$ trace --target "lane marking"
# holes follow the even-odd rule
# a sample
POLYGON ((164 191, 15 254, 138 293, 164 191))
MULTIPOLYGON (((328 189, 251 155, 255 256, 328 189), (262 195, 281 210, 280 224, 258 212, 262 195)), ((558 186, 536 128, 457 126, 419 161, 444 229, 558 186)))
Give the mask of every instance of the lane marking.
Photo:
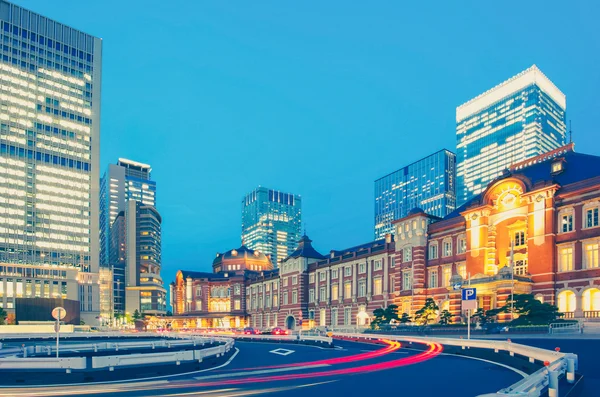
POLYGON ((466 356, 456 354, 448 353, 440 353, 440 355, 453 356, 470 359, 482 361, 488 363, 497 365, 513 371, 520 375, 524 378, 528 377, 529 375, 522 371, 518 369, 505 364, 500 363, 485 359, 481 358, 466 356))
MULTIPOLYGON (((218 366, 196 371, 186 372, 187 373, 173 374, 153 377, 124 380, 108 381, 97 382, 77 383, 66 384, 50 385, 51 386, 43 385, 14 386, 0 386, 0 389, 32 389, 48 387, 58 387, 81 386, 86 386, 102 384, 126 384, 132 382, 136 382, 152 384, 157 382, 143 382, 146 381, 151 381, 157 379, 171 378, 194 374, 210 371, 222 368, 230 364, 239 352, 239 348, 234 348, 235 352, 225 363, 218 366)), ((159 383, 170 383, 166 379, 159 383)), ((45 394, 37 394, 40 395, 47 395, 45 394)))
POLYGON ((280 348, 278 349, 277 349, 269 351, 269 353, 278 354, 276 355, 286 356, 294 353, 296 351, 285 349, 280 348))
POLYGON ((292 367, 280 368, 266 370, 248 371, 232 373, 214 375, 195 377, 193 379, 200 380, 217 379, 224 378, 242 376, 246 376, 259 375, 271 373, 286 372, 300 370, 318 368, 325 367, 329 367, 329 364, 317 364, 311 365, 292 367))

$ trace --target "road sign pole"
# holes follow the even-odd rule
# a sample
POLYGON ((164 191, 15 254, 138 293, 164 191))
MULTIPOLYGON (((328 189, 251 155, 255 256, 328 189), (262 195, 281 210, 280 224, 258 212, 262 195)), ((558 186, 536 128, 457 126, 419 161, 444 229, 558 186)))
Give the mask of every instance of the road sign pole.
POLYGON ((58 314, 56 322, 56 358, 59 358, 59 341, 60 325, 61 311, 59 307, 58 312, 58 314))
MULTIPOLYGON (((469 307, 468 312, 468 332, 467 339, 470 340, 471 326, 471 310, 469 307)), ((468 283, 469 287, 471 286, 471 282, 470 273, 468 275, 468 283)))

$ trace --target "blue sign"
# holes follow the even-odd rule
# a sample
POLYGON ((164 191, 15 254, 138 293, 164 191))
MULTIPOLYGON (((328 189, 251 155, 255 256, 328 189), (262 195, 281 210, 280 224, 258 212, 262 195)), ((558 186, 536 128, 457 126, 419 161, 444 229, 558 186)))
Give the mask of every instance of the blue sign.
POLYGON ((476 288, 466 288, 462 289, 462 300, 465 301, 476 300, 476 288))

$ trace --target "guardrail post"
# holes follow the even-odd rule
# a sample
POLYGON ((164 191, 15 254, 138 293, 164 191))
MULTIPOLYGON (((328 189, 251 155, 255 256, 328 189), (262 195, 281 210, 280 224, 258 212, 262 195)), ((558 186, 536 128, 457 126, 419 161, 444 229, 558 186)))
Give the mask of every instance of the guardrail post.
POLYGON ((566 378, 568 383, 574 383, 575 379, 575 360, 572 358, 567 358, 567 371, 566 378))
POLYGON ((98 345, 96 344, 94 344, 94 352, 98 352, 98 345))
POLYGON ((549 379, 549 383, 548 396, 551 397, 557 397, 559 396, 558 391, 558 378, 559 372, 557 371, 548 371, 549 379))

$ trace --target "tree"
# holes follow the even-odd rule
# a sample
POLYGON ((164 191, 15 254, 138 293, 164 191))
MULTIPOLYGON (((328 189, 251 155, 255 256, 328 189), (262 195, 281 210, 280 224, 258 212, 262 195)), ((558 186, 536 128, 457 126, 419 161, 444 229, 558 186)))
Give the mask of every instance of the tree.
POLYGON ((447 310, 443 310, 440 315, 439 324, 444 325, 446 325, 451 324, 452 320, 452 314, 447 310))
POLYGON ((412 321, 412 318, 407 313, 403 313, 399 321, 400 321, 400 323, 404 324, 408 323, 412 321))
POLYGON ((371 328, 376 329, 381 325, 388 325, 393 320, 397 322, 399 321, 398 313, 397 309, 399 309, 397 305, 392 304, 385 308, 378 308, 373 311, 374 318, 371 324, 371 328))
POLYGON ((142 316, 138 310, 136 309, 133 314, 132 317, 135 320, 141 319, 142 317, 142 316))
POLYGON ((0 325, 4 325, 7 317, 7 315, 6 311, 2 308, 0 308, 0 325))
POLYGON ((424 306, 415 313, 415 322, 420 325, 427 325, 432 322, 436 319, 438 314, 439 308, 438 306, 432 298, 427 298, 426 302, 425 302, 424 306))
POLYGON ((500 309, 494 309, 485 311, 483 308, 479 308, 476 312, 472 314, 472 318, 482 326, 482 327, 486 325, 494 322, 494 318, 500 311, 500 309))
POLYGON ((554 321, 563 314, 558 312, 558 307, 547 303, 543 303, 538 300, 531 294, 514 294, 512 301, 510 298, 503 307, 495 310, 498 313, 513 313, 517 316, 511 323, 515 325, 545 325, 554 321))

